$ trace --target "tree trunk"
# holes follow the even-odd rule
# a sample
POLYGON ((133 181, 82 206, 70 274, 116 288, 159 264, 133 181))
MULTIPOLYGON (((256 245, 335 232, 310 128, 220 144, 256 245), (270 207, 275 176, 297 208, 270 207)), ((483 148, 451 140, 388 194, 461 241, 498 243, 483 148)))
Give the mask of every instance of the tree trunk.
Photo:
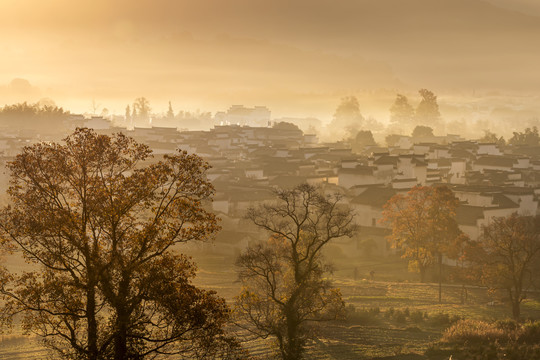
POLYGON ((420 279, 421 283, 423 283, 425 282, 426 268, 426 267, 422 265, 418 265, 418 267, 420 275, 420 279))
POLYGON ((512 301, 512 311, 514 320, 519 321, 520 319, 520 302, 516 299, 512 301))
POLYGON ((116 332, 114 342, 114 360, 128 360, 127 337, 127 327, 128 317, 124 312, 118 313, 117 311, 116 328, 116 332))
POLYGON ((294 309, 292 308, 286 311, 287 329, 285 356, 283 360, 298 360, 302 359, 303 348, 303 344, 301 343, 301 339, 299 339, 299 323, 297 320, 297 315, 294 309))
POLYGON ((88 287, 87 294, 86 309, 88 325, 87 333, 88 339, 88 360, 98 360, 98 348, 97 344, 98 336, 98 329, 96 317, 96 307, 95 290, 95 286, 93 282, 89 282, 88 287))
POLYGON ((439 271, 438 277, 439 287, 439 303, 442 303, 442 254, 439 253, 438 255, 439 271))
POLYGON ((521 294, 516 290, 514 294, 510 288, 508 291, 511 304, 513 317, 515 321, 519 321, 520 319, 520 312, 521 294))
POLYGON ((136 359, 135 354, 129 354, 128 345, 128 329, 130 321, 130 314, 128 308, 129 280, 126 276, 119 283, 117 299, 115 306, 116 316, 114 346, 114 360, 121 360, 136 359))

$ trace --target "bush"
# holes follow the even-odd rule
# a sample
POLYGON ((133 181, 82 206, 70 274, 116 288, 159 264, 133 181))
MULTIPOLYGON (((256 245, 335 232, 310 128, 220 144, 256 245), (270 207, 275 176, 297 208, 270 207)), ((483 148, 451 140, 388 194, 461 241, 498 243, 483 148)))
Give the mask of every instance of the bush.
POLYGON ((439 342, 439 346, 446 345, 451 347, 456 358, 489 360, 494 359, 512 359, 516 360, 535 359, 540 359, 540 322, 529 322, 524 324, 520 324, 510 320, 500 321, 489 323, 483 321, 473 320, 461 320, 446 330, 439 342))
POLYGON ((517 339, 518 343, 532 344, 536 344, 540 343, 540 320, 535 322, 528 322, 522 325, 522 330, 517 339))
POLYGON ((441 326, 449 325, 450 323, 450 316, 446 313, 436 313, 430 315, 429 321, 432 325, 441 326))
POLYGON ((506 342, 508 339, 508 334, 502 329, 497 327, 496 324, 491 324, 483 321, 475 320, 461 320, 444 331, 441 342, 456 344, 487 344, 495 342, 506 342))
MULTIPOLYGON (((457 315, 450 316, 449 314, 440 312, 441 313, 435 313, 430 315, 429 318, 429 323, 434 326, 447 326, 455 323, 462 319, 461 318, 461 317, 457 315)), ((427 313, 424 318, 428 318, 427 313)))
POLYGON ((405 313, 399 310, 396 310, 393 317, 396 322, 400 323, 404 323, 406 322, 406 318, 405 313))
POLYGON ((410 320, 416 323, 419 323, 423 321, 424 319, 424 313, 420 311, 416 310, 410 313, 410 320))
POLYGON ((378 307, 372 308, 368 308, 356 309, 354 305, 350 304, 347 307, 348 318, 354 321, 365 323, 369 323, 374 322, 378 320, 377 318, 380 313, 380 308, 378 307))

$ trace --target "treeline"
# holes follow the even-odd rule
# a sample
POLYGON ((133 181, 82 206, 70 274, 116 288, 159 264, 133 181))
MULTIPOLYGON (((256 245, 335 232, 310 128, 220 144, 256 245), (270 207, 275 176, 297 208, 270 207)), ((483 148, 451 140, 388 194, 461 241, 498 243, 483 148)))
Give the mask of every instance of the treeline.
POLYGON ((12 129, 31 129, 39 131, 56 132, 66 130, 66 126, 65 122, 70 114, 69 112, 49 101, 50 102, 41 102, 31 104, 26 102, 10 105, 6 105, 0 109, 0 127, 4 127, 12 129))

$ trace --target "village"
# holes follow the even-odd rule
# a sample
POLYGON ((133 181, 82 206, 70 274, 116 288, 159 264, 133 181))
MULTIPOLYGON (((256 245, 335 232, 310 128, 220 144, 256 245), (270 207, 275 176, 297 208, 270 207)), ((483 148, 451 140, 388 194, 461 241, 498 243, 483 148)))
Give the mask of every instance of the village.
MULTIPOLYGON (((251 108, 235 105, 226 112, 217 113, 213 121, 220 123, 207 130, 191 130, 160 126, 114 126, 117 122, 101 116, 70 115, 64 122, 64 128, 72 131, 78 127, 94 128, 98 133, 109 134, 122 132, 140 142, 150 146, 156 158, 180 150, 203 157, 212 167, 206 174, 216 189, 211 209, 220 217, 222 229, 213 243, 192 243, 205 252, 235 256, 250 244, 263 240, 267 235, 244 219, 246 209, 254 205, 274 201, 273 188, 287 189, 303 183, 322 186, 327 193, 340 193, 343 197, 342 201, 353 209, 356 221, 360 229, 355 237, 338 239, 332 246, 338 254, 352 258, 368 255, 384 256, 395 253, 388 243, 389 225, 381 222, 384 204, 396 194, 404 194, 417 185, 424 186, 445 184, 452 190, 460 202, 456 215, 460 230, 472 240, 478 240, 482 230, 495 217, 505 217, 513 213, 520 215, 535 215, 539 213, 538 200, 540 193, 540 146, 515 146, 464 139, 457 135, 414 137, 395 134, 392 146, 368 145, 354 152, 347 141, 321 143, 315 133, 304 132, 296 125, 290 122, 272 120, 270 110, 262 106, 251 108)), ((0 141, 0 150, 3 164, 11 160, 23 146, 37 141, 58 140, 65 136, 57 131, 17 130, 13 128, 5 131, 0 141)), ((8 175, 4 169, 0 183, 3 189, 8 187, 8 175)), ((301 127, 308 128, 309 124, 298 122, 301 127)))

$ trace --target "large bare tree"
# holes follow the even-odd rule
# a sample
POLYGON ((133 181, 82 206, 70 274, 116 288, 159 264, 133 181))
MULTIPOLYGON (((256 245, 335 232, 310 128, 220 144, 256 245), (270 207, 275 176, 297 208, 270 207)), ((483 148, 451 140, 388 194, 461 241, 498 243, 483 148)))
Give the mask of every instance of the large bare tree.
POLYGON ((537 279, 538 266, 540 262, 540 216, 520 216, 515 213, 507 217, 493 218, 489 225, 483 228, 483 234, 479 242, 471 242, 466 251, 466 258, 474 265, 471 270, 476 269, 479 276, 483 283, 493 290, 500 289, 505 291, 511 305, 513 317, 519 321, 521 314, 521 303, 525 297, 527 289, 534 284, 537 279))
POLYGON ((149 148, 121 134, 112 136, 100 135, 89 129, 78 129, 63 143, 39 143, 26 147, 8 166, 11 171, 11 204, 2 211, 0 221, 1 235, 15 245, 36 270, 10 276, 10 282, 2 286, 1 290, 12 313, 22 313, 24 328, 43 337, 45 344, 67 359, 139 359, 152 358, 158 354, 199 354, 209 359, 211 348, 224 349, 223 343, 232 344, 221 329, 229 316, 225 302, 214 293, 197 288, 191 282, 196 269, 188 257, 178 253, 175 245, 189 241, 209 239, 218 228, 216 217, 204 209, 203 202, 211 199, 214 189, 204 176, 209 165, 197 156, 181 152, 150 163, 151 153, 149 148))
POLYGON ((267 204, 251 208, 247 211, 247 217, 255 224, 269 233, 270 237, 268 241, 248 248, 237 260, 239 275, 244 287, 241 293, 236 300, 236 309, 241 324, 258 337, 275 337, 280 357, 285 360, 301 359, 304 353, 306 342, 313 334, 313 324, 322 321, 335 319, 343 314, 344 306, 339 290, 332 288, 331 283, 326 276, 331 270, 322 257, 322 251, 331 240, 345 236, 352 236, 357 228, 353 221, 353 214, 349 208, 340 203, 341 197, 337 195, 325 196, 320 189, 304 183, 291 190, 276 190, 277 201, 273 204, 267 204))

